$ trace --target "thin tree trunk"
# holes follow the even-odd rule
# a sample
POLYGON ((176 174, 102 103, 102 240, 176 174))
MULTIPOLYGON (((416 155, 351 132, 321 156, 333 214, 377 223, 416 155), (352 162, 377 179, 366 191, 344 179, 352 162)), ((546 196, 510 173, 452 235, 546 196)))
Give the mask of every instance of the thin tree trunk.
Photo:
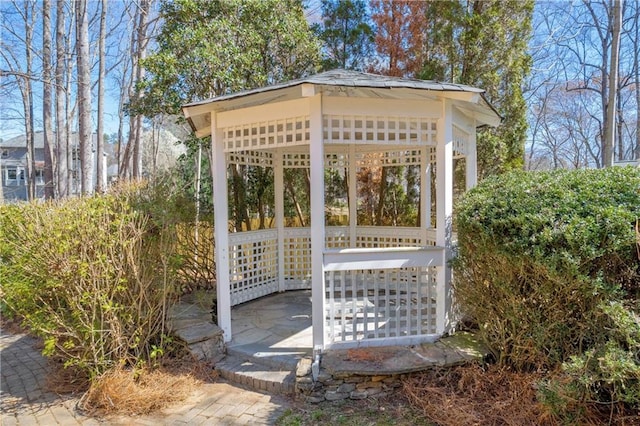
POLYGON ((69 177, 68 154, 68 142, 66 129, 65 110, 65 81, 64 77, 66 40, 65 42, 65 0, 57 0, 56 5, 56 66, 55 71, 56 93, 56 103, 55 107, 56 121, 55 125, 56 131, 56 165, 57 191, 58 197, 66 197, 69 193, 69 188, 68 183, 69 177))
POLYGON ((35 180, 36 176, 35 157, 34 134, 33 94, 30 77, 32 74, 32 56, 31 52, 33 40, 33 4, 29 1, 25 1, 24 6, 25 27, 26 77, 23 77, 23 97, 25 117, 26 147, 27 145, 27 198, 31 200, 35 199, 36 193, 35 180))
MULTIPOLYGON (((146 56, 147 37, 146 35, 148 14, 150 9, 150 0, 141 0, 139 6, 140 10, 137 29, 137 42, 135 74, 135 81, 138 82, 144 78, 144 68, 142 62, 146 56)), ((142 173, 141 143, 142 129, 142 114, 136 114, 135 125, 137 130, 133 148, 133 161, 132 170, 134 178, 140 178, 142 173)), ((135 96, 140 97, 139 93, 135 96)))
POLYGON ((387 177, 387 167, 381 167, 381 178, 379 191, 378 204, 376 210, 376 226, 382 226, 383 224, 382 220, 384 212, 384 206, 386 197, 387 189, 386 177, 387 177))
POLYGON ((618 82, 618 63, 620 35, 622 15, 621 10, 621 0, 612 0, 613 5, 612 10, 612 38, 610 59, 609 80, 608 84, 609 88, 606 112, 605 129, 606 130, 603 147, 603 167, 609 167, 613 166, 614 160, 615 138, 615 132, 616 128, 615 124, 616 116, 615 112, 618 82))
POLYGON ((44 145, 44 166, 43 175, 45 183, 45 198, 50 199, 54 198, 54 191, 53 164, 52 151, 51 147, 54 143, 52 127, 52 87, 51 82, 52 78, 51 59, 51 18, 50 20, 51 5, 50 0, 43 0, 42 6, 43 28, 43 77, 43 113, 44 145))
POLYGON ((103 160, 104 154, 104 95, 105 63, 106 59, 105 50, 107 0, 101 0, 100 28, 99 43, 99 65, 98 98, 97 130, 96 165, 96 192, 102 193, 107 189, 104 187, 105 173, 103 160))
POLYGON ((93 187, 92 182, 92 166, 91 145, 92 141, 91 116, 91 95, 90 91, 91 83, 90 79, 89 48, 88 19, 87 0, 76 0, 75 4, 76 18, 77 57, 78 99, 78 112, 79 140, 81 171, 81 193, 84 195, 91 193, 93 187))

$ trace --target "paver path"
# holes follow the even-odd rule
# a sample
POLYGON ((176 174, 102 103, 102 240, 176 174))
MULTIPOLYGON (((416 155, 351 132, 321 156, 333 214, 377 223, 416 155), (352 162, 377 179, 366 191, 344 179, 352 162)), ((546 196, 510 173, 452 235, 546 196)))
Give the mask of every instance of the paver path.
POLYGON ((37 340, 23 334, 9 334, 0 330, 0 417, 2 426, 17 425, 154 425, 269 425, 274 424, 289 404, 285 398, 249 391, 223 382, 202 384, 187 401, 148 416, 132 417, 117 416, 106 419, 97 419, 85 416, 75 410, 77 399, 62 396, 43 390, 46 379, 47 362, 35 347, 37 340))

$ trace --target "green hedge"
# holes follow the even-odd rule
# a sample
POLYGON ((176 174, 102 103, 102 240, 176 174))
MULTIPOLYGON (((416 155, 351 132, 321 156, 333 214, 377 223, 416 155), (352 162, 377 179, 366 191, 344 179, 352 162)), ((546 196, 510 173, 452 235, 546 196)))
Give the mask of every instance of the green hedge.
POLYGON ((640 402, 640 323, 637 316, 640 290, 640 274, 635 226, 640 215, 640 168, 610 168, 602 170, 557 171, 536 173, 517 172, 488 179, 464 196, 457 206, 455 222, 458 230, 458 256, 454 263, 456 297, 463 312, 473 318, 499 361, 521 369, 554 368, 564 363, 564 373, 574 378, 571 389, 596 400, 619 398, 635 403, 640 402))

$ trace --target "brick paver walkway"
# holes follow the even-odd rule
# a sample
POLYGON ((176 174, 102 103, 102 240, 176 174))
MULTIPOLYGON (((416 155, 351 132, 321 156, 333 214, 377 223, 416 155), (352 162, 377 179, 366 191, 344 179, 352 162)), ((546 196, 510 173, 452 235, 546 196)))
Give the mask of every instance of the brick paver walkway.
POLYGON ((34 347, 37 342, 31 337, 21 334, 6 334, 0 330, 0 417, 2 426, 19 425, 147 425, 151 426, 168 425, 272 425, 279 418, 288 405, 285 398, 249 391, 223 382, 202 384, 189 399, 179 404, 149 416, 133 417, 111 417, 107 419, 97 419, 84 416, 75 410, 77 399, 65 397, 49 392, 44 391, 46 376, 47 362, 34 347))

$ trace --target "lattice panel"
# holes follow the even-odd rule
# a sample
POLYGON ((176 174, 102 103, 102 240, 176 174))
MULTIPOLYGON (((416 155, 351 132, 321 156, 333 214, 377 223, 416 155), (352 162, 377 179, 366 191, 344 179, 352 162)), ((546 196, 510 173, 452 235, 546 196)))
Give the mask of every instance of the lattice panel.
POLYGON ((325 273, 326 287, 326 322, 330 343, 356 341, 367 339, 390 339, 401 337, 436 334, 436 268, 432 267, 376 270, 360 270, 329 272, 325 273))
POLYGON ((421 236, 424 231, 420 228, 392 227, 358 227, 356 233, 356 248, 376 248, 399 247, 418 247, 426 245, 422 240, 421 236))
POLYGON ((272 153, 265 151, 244 151, 238 152, 227 153, 227 164, 237 164, 254 166, 271 167, 273 166, 272 153))
POLYGON ((283 153, 283 164, 284 168, 296 169, 297 168, 310 168, 310 155, 307 153, 283 153))
POLYGON ((328 249, 335 249, 348 248, 350 245, 350 236, 348 227, 325 227, 325 247, 328 249))
POLYGON ((403 145, 408 144, 435 145, 437 132, 436 121, 431 119, 412 117, 378 116, 362 116, 324 115, 323 120, 323 137, 326 143, 379 143, 403 145))
MULTIPOLYGON (((307 153, 283 153, 283 164, 284 168, 310 168, 310 155, 307 153)), ((325 153, 325 167, 335 169, 343 169, 348 167, 349 161, 347 153, 325 153)))
POLYGON ((349 158, 348 154, 344 153, 326 153, 325 156, 325 168, 336 169, 343 169, 349 167, 349 158))
POLYGON ((310 228, 286 228, 284 234, 284 251, 283 255, 284 267, 284 275, 285 285, 288 290, 299 289, 306 289, 311 288, 311 253, 310 228))
POLYGON ((400 151, 388 151, 376 153, 356 153, 356 157, 357 167, 367 167, 390 166, 420 165, 421 161, 421 150, 402 150, 400 151))
POLYGON ((230 288, 231 306, 246 302, 278 291, 277 268, 277 230, 261 230, 229 234, 229 243, 230 288))
POLYGON ((428 159, 429 163, 434 164, 436 163, 436 149, 435 147, 432 147, 428 148, 428 159))
POLYGON ((228 127, 223 129, 223 143, 227 152, 280 147, 308 144, 310 138, 309 133, 309 116, 300 116, 286 119, 252 123, 247 125, 235 126, 228 127))
POLYGON ((466 156, 468 153, 468 145, 470 136, 468 133, 456 126, 453 126, 453 145, 454 155, 461 156, 466 156))

